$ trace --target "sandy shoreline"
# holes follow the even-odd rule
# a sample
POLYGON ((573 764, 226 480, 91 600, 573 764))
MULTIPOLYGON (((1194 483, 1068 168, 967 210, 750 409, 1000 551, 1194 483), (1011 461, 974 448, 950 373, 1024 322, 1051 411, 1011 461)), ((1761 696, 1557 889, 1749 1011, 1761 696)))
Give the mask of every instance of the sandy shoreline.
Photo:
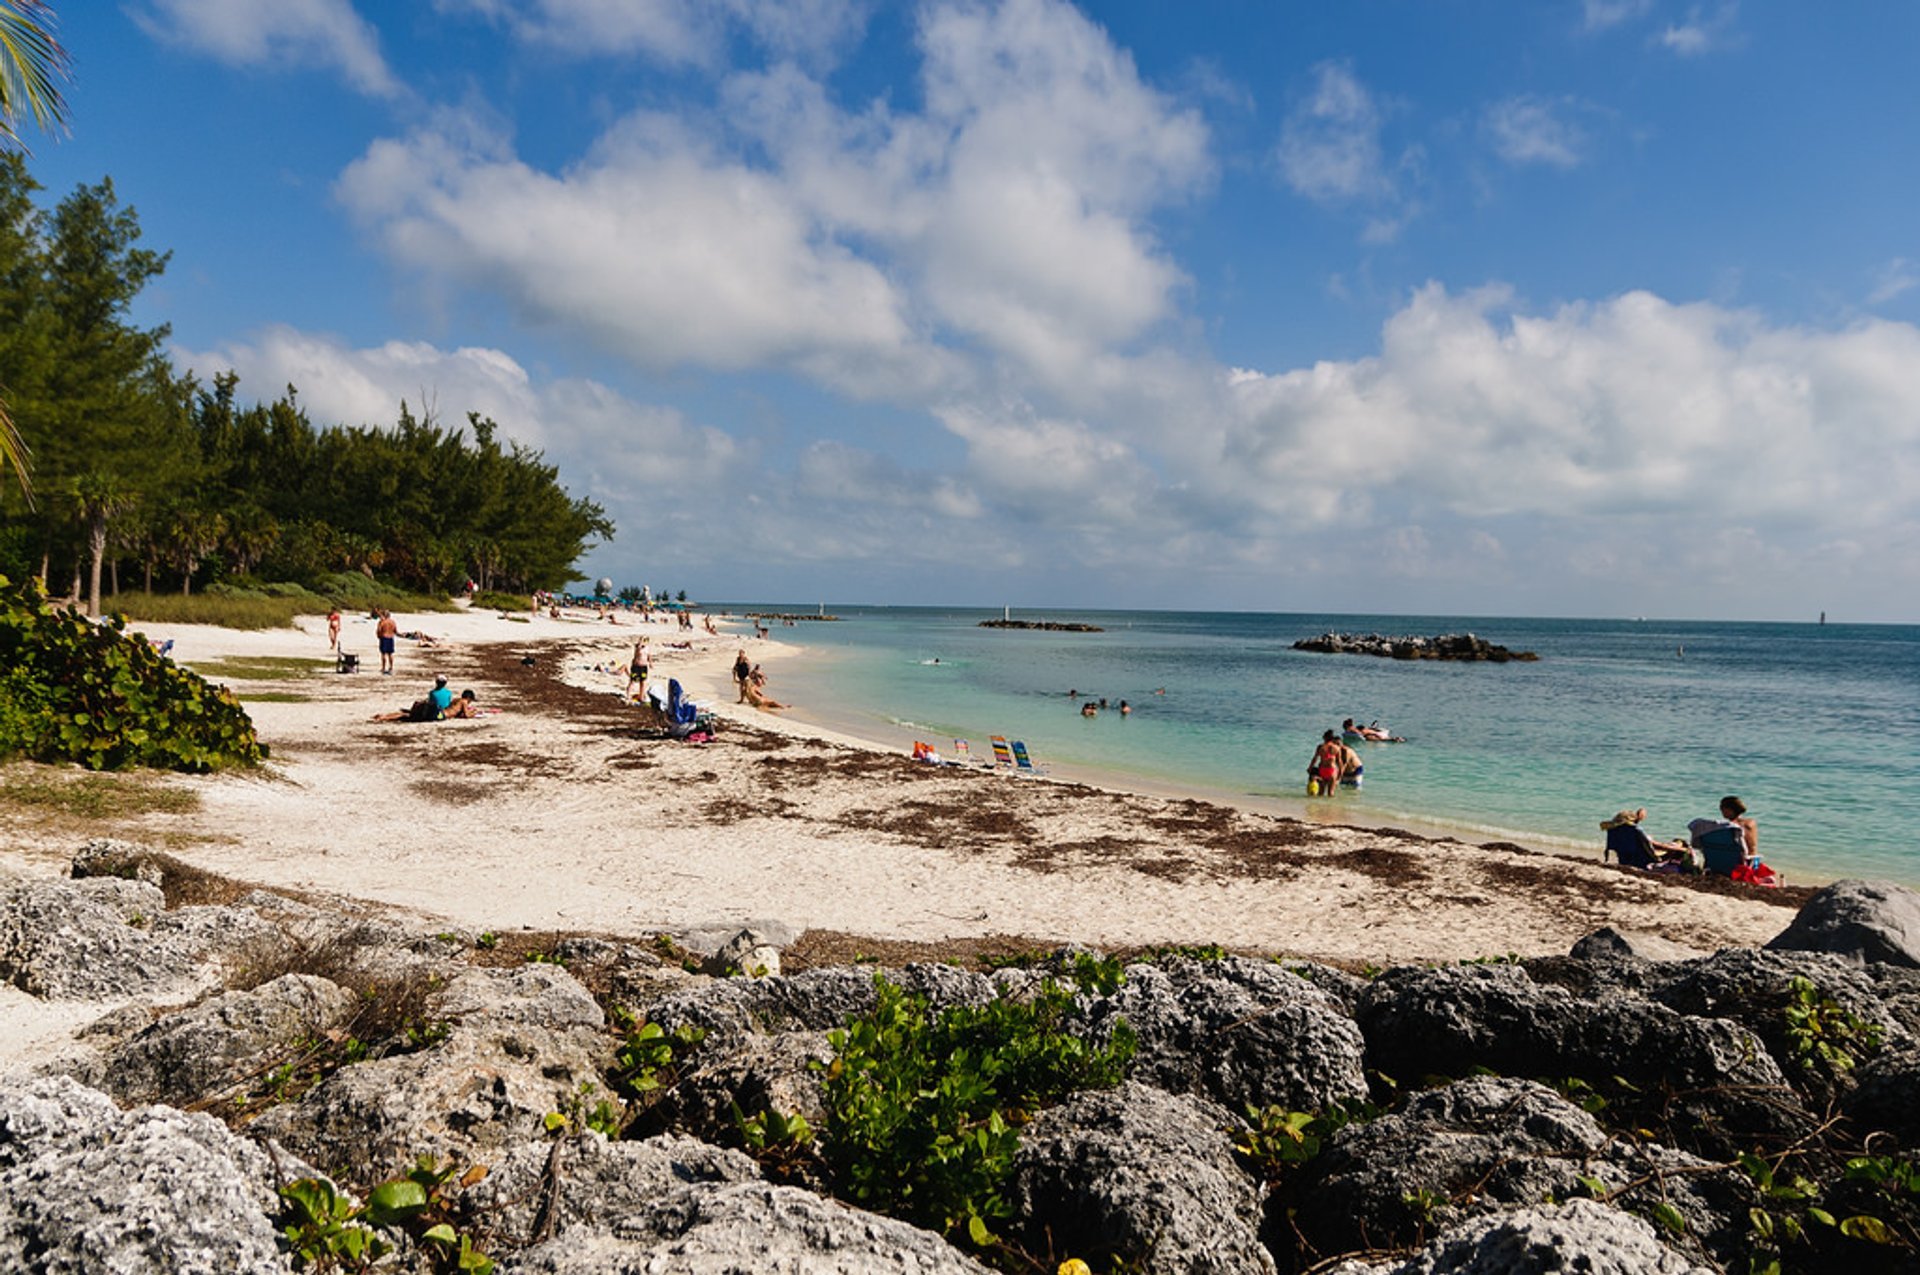
MULTIPOLYGON (((768 666, 777 695, 787 644, 650 627, 656 679, 675 677, 726 720, 714 742, 688 745, 654 737, 619 696, 636 625, 479 614, 399 616, 402 627, 445 639, 433 649, 402 641, 396 677, 379 676, 369 620, 349 618, 342 646, 361 655, 362 672, 233 682, 274 756, 264 773, 137 779, 197 795, 197 808, 106 821, 86 832, 147 841, 206 869, 264 885, 367 900, 471 927, 638 933, 770 920, 792 928, 928 943, 1001 935, 1111 947, 1187 943, 1371 964, 1558 952, 1605 924, 1705 949, 1762 943, 1787 925, 1793 899, 1728 885, 1657 880, 1498 843, 1480 847, 1398 831, 1323 825, 1201 801, 913 763, 830 730, 733 704, 728 668, 739 645, 768 666), (501 712, 475 721, 412 725, 368 721, 421 695, 439 670, 501 712)), ((224 657, 330 658, 321 620, 296 629, 247 633, 190 626, 140 625, 151 637, 175 639, 174 658, 220 679, 224 657)), ((79 843, 73 825, 15 829, 0 850, 0 867, 58 872, 79 843)))

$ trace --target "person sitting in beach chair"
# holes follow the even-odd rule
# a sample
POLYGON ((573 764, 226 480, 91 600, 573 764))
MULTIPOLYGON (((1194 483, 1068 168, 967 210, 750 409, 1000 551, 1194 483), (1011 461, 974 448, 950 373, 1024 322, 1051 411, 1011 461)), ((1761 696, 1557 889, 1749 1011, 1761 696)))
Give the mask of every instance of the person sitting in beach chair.
POLYGON ((1647 813, 1644 807, 1633 810, 1623 810, 1600 825, 1607 837, 1603 851, 1603 864, 1610 853, 1623 866, 1642 870, 1662 872, 1682 872, 1691 869, 1691 857, 1688 847, 1678 842, 1663 842, 1654 839, 1640 826, 1647 813))
POLYGON ((1754 820, 1746 816, 1746 806, 1738 796, 1727 796, 1719 803, 1720 819, 1702 818, 1689 822, 1689 833, 1692 845, 1700 852, 1705 871, 1739 881, 1768 886, 1778 886, 1782 879, 1774 869, 1760 860, 1757 851, 1757 826, 1754 820))

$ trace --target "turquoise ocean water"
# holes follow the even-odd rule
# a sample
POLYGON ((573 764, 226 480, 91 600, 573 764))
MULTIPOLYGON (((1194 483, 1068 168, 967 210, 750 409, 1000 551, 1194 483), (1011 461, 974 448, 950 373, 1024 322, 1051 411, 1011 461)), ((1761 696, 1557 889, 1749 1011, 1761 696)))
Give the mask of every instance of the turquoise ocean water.
POLYGON ((1100 624, 1101 634, 980 629, 986 609, 828 607, 843 619, 774 629, 816 654, 779 665, 775 693, 886 737, 900 729, 948 749, 958 735, 984 757, 990 733, 1025 740, 1036 759, 1231 795, 1303 799, 1305 765, 1319 733, 1346 718, 1381 721, 1410 742, 1362 746, 1366 785, 1314 806, 1361 824, 1436 824, 1465 838, 1598 852, 1600 820, 1622 807, 1646 805, 1654 835, 1673 836, 1729 792, 1742 796, 1761 825, 1763 855, 1803 881, 1864 874, 1920 885, 1920 626, 1125 611, 1021 613, 1016 617, 1100 624), (1425 634, 1464 632, 1540 656, 1538 663, 1453 664, 1297 653, 1291 642, 1327 631, 1425 634), (1083 719, 1067 690, 1135 708, 1083 719))

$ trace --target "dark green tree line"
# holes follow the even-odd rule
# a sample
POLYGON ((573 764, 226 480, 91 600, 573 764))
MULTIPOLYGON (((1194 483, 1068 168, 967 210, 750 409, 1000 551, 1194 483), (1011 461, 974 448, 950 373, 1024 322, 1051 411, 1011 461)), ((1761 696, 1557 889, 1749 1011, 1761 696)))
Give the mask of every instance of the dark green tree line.
POLYGON ((402 403, 394 425, 315 426, 290 386, 272 403, 241 403, 237 375, 221 372, 207 386, 174 370, 164 355, 167 326, 139 327, 129 318, 136 298, 166 268, 167 255, 141 247, 137 215, 119 203, 110 181, 78 188, 49 213, 36 207, 36 185, 18 155, 0 155, 0 381, 31 462, 36 499, 0 490, 0 572, 37 576, 98 608, 103 578, 117 591, 122 567, 137 572, 145 588, 192 589, 220 579, 284 580, 323 587, 327 577, 350 571, 423 592, 454 589, 470 577, 487 589, 559 588, 580 576, 573 565, 595 539, 611 538, 613 527, 598 504, 570 497, 540 453, 517 443, 501 444, 495 422, 470 413, 463 428, 418 418, 402 403))

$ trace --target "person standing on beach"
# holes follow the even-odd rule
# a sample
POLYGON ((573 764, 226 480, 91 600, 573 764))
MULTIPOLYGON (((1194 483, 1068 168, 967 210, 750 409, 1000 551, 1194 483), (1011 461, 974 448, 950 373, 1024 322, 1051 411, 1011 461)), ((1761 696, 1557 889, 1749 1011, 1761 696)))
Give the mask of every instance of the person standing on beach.
POLYGON ((748 658, 744 646, 738 652, 732 670, 733 676, 738 686, 739 692, 737 702, 747 702, 750 676, 752 671, 752 665, 748 658))
POLYGON ((392 675, 394 671, 395 644, 398 631, 397 626, 389 611, 382 609, 378 613, 380 618, 376 627, 376 633, 381 661, 381 672, 386 675, 392 675))
POLYGON ((626 694, 630 700, 639 700, 646 697, 646 684, 650 674, 650 660, 647 650, 646 638, 642 636, 636 643, 630 662, 630 676, 626 694))
POLYGON ((337 604, 331 604, 327 620, 330 648, 336 652, 339 648, 339 638, 342 620, 337 604))

